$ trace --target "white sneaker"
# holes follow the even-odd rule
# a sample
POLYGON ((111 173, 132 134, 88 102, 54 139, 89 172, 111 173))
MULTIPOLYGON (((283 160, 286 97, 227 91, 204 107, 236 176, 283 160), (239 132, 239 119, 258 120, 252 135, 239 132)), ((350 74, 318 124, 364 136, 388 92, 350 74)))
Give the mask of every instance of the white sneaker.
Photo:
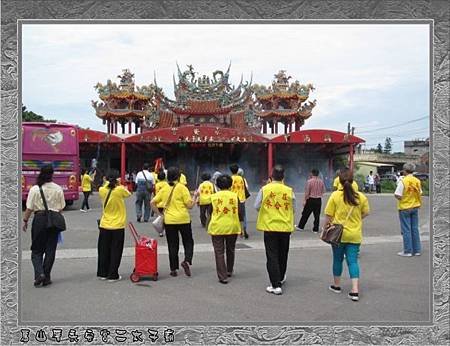
POLYGON ((419 252, 415 253, 414 252, 414 256, 421 256, 421 253, 419 252))
POLYGON ((271 286, 268 286, 266 289, 266 290, 268 293, 272 293, 276 295, 280 295, 282 294, 282 290, 281 287, 277 287, 275 288, 271 286))
POLYGON ((116 282, 121 280, 123 278, 119 275, 120 276, 116 279, 108 279, 108 282, 116 282))
POLYGON ((295 231, 303 231, 305 230, 298 227, 299 226, 295 226, 295 231))
POLYGON ((405 253, 402 251, 396 254, 399 256, 404 257, 411 257, 414 256, 410 253, 405 253))
POLYGON ((82 209, 79 210, 82 212, 88 212, 86 210, 82 209))

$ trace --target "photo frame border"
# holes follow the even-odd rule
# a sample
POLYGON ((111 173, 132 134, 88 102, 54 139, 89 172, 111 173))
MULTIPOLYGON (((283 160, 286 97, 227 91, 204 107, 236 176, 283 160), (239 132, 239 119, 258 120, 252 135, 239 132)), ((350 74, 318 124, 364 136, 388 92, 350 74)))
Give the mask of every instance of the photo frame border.
MULTIPOLYGON (((97 331, 95 342, 104 342, 99 331, 107 329, 112 331, 109 343, 120 344, 114 333, 119 327, 115 325, 93 326, 63 324, 56 326, 20 324, 19 315, 19 271, 20 253, 19 235, 21 222, 19 173, 20 175, 20 92, 19 49, 18 35, 21 24, 46 20, 61 23, 78 23, 82 20, 91 20, 87 23, 105 23, 111 20, 129 21, 158 19, 160 23, 176 20, 185 19, 216 23, 220 20, 231 19, 250 24, 262 22, 281 23, 298 20, 361 23, 376 19, 378 23, 396 20, 406 23, 418 21, 432 23, 431 37, 433 42, 430 60, 432 67, 432 86, 430 90, 430 122, 431 138, 430 159, 431 182, 430 201, 431 207, 430 246, 431 257, 432 319, 429 323, 401 323, 389 326, 369 322, 346 325, 346 322, 305 326, 275 322, 271 325, 255 323, 244 325, 186 325, 169 323, 156 326, 121 326, 130 336, 134 330, 142 330, 150 336, 150 330, 157 330, 167 344, 166 331, 173 331, 173 345, 188 342, 198 344, 282 344, 338 344, 343 343, 406 344, 448 344, 450 340, 448 327, 449 319, 449 216, 450 210, 449 154, 450 148, 449 111, 449 27, 450 7, 447 1, 319 1, 307 0, 278 3, 265 0, 248 2, 242 1, 129 1, 2 1, 1 28, 2 53, 1 58, 1 176, 0 180, 1 192, 1 312, 2 325, 0 337, 0 344, 16 344, 24 341, 24 330, 30 330, 31 342, 39 341, 36 336, 43 330, 49 335, 54 328, 69 329, 82 336, 87 328, 97 331)), ((70 343, 70 339, 60 342, 54 342, 59 344, 70 343)))

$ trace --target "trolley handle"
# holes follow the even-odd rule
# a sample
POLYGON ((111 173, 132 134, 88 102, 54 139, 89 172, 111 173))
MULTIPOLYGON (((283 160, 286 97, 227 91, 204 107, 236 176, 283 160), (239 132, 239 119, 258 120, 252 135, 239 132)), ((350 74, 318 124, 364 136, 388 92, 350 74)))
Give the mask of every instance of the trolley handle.
POLYGON ((132 235, 135 240, 136 244, 139 244, 139 241, 140 237, 136 230, 134 226, 130 221, 129 224, 129 228, 132 235))

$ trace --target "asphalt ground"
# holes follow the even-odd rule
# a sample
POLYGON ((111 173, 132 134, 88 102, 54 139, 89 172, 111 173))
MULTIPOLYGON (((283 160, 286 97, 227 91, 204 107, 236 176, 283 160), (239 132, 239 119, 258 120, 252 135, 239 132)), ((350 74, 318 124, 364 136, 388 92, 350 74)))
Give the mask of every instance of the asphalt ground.
MULTIPOLYGON (((68 230, 63 233, 64 241, 57 249, 77 249, 96 248, 98 234, 97 221, 101 214, 101 205, 98 194, 96 193, 88 199, 92 210, 86 213, 79 211, 83 196, 64 212, 68 230)), ((364 236, 395 236, 400 234, 400 227, 398 214, 396 206, 396 201, 392 194, 369 194, 370 214, 364 221, 363 232, 364 236)), ((250 240, 262 241, 262 234, 256 231, 256 225, 257 213, 253 206, 257 192, 253 192, 250 198, 246 203, 247 226, 250 236, 250 240)), ((128 219, 134 224, 139 233, 156 238, 157 234, 153 229, 150 223, 137 223, 135 215, 135 196, 133 195, 126 200, 128 219)), ((193 234, 195 243, 210 243, 210 238, 200 224, 198 207, 194 207, 191 212, 193 234)), ((419 213, 419 222, 425 232, 429 232, 429 197, 424 197, 422 207, 419 213)), ((313 224, 313 215, 311 215, 305 228, 305 232, 300 235, 298 231, 293 235, 293 239, 316 239, 317 235, 311 232, 313 224)), ((303 193, 296 193, 296 210, 295 221, 297 225, 300 219, 302 208, 301 204, 303 193)), ((21 250, 29 250, 31 245, 30 228, 27 235, 21 232, 21 250)), ((134 247, 132 236, 127 229, 125 236, 125 247, 134 247)), ((323 201, 321 220, 323 220, 323 210, 329 194, 325 194, 323 201)), ((166 245, 166 238, 158 238, 160 245, 166 245)))
POLYGON ((360 267, 360 302, 353 302, 346 296, 351 286, 346 269, 344 269, 341 295, 328 291, 328 285, 332 283, 331 263, 332 257, 330 247, 291 249, 289 255, 287 281, 283 288, 283 295, 277 296, 264 292, 268 282, 264 250, 245 249, 237 250, 235 268, 235 274, 227 285, 220 284, 217 279, 213 252, 198 252, 194 254, 191 278, 180 272, 178 277, 169 276, 167 255, 159 254, 160 266, 159 281, 145 280, 133 285, 128 278, 134 266, 133 257, 124 257, 120 269, 123 280, 112 283, 98 280, 95 276, 96 258, 57 259, 52 275, 53 285, 36 288, 32 285, 32 267, 30 263, 22 263, 21 321, 46 323, 55 322, 113 323, 118 322, 138 323, 159 322, 183 322, 187 323, 204 322, 300 322, 351 322, 428 321, 430 316, 429 265, 429 244, 425 241, 423 255, 419 257, 405 258, 396 255, 401 243, 389 243, 363 246, 361 250, 360 267))
MULTIPOLYGON (((312 233, 312 214, 304 232, 293 232, 288 265, 288 278, 281 297, 266 293, 265 288, 269 284, 262 235, 255 230, 256 212, 252 207, 255 191, 247 205, 250 240, 239 239, 237 245, 235 275, 227 286, 218 283, 210 238, 199 224, 198 207, 191 212, 195 245, 192 277, 188 278, 181 272, 174 278, 169 276, 167 249, 165 238, 159 238, 159 278, 157 282, 146 280, 133 285, 128 278, 134 267, 134 246, 130 233, 126 232, 124 256, 119 272, 123 277, 122 281, 111 283, 96 279, 96 248, 98 231, 96 221, 100 214, 101 206, 96 193, 90 200, 93 211, 86 213, 79 212, 80 200, 65 212, 68 229, 64 234, 64 243, 58 246, 57 257, 52 274, 53 285, 46 287, 33 288, 33 271, 30 259, 30 234, 21 234, 22 249, 20 307, 22 321, 49 322, 117 323, 180 322, 186 323, 205 322, 229 323, 272 322, 355 322, 426 321, 430 319, 429 198, 425 197, 419 216, 424 253, 419 257, 405 258, 395 255, 402 247, 396 202, 392 195, 368 195, 372 213, 365 220, 360 262, 361 275, 360 302, 351 302, 346 295, 350 288, 347 270, 343 274, 343 294, 337 294, 326 289, 332 280, 331 267, 331 251, 328 245, 317 239, 317 234, 312 233)), ((127 200, 128 220, 133 221, 141 234, 156 236, 149 223, 135 223, 134 195, 127 200)), ((302 194, 297 194, 296 223, 300 218, 302 194)))

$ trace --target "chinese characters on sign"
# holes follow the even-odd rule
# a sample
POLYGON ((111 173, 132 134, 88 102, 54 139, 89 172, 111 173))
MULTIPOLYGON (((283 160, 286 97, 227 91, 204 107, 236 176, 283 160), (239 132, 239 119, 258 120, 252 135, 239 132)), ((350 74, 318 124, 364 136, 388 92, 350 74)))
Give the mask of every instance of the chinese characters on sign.
POLYGON ((24 328, 20 330, 19 342, 24 344, 29 343, 35 344, 36 342, 46 346, 49 342, 56 343, 61 343, 68 342, 72 344, 87 344, 91 343, 96 345, 101 344, 109 344, 115 342, 128 345, 133 343, 140 344, 144 343, 145 341, 171 343, 175 342, 175 329, 167 328, 161 330, 149 328, 143 331, 138 329, 129 331, 121 328, 110 329, 104 328, 88 328, 81 330, 72 328, 65 330, 61 328, 42 328, 34 332, 30 329, 24 328))

